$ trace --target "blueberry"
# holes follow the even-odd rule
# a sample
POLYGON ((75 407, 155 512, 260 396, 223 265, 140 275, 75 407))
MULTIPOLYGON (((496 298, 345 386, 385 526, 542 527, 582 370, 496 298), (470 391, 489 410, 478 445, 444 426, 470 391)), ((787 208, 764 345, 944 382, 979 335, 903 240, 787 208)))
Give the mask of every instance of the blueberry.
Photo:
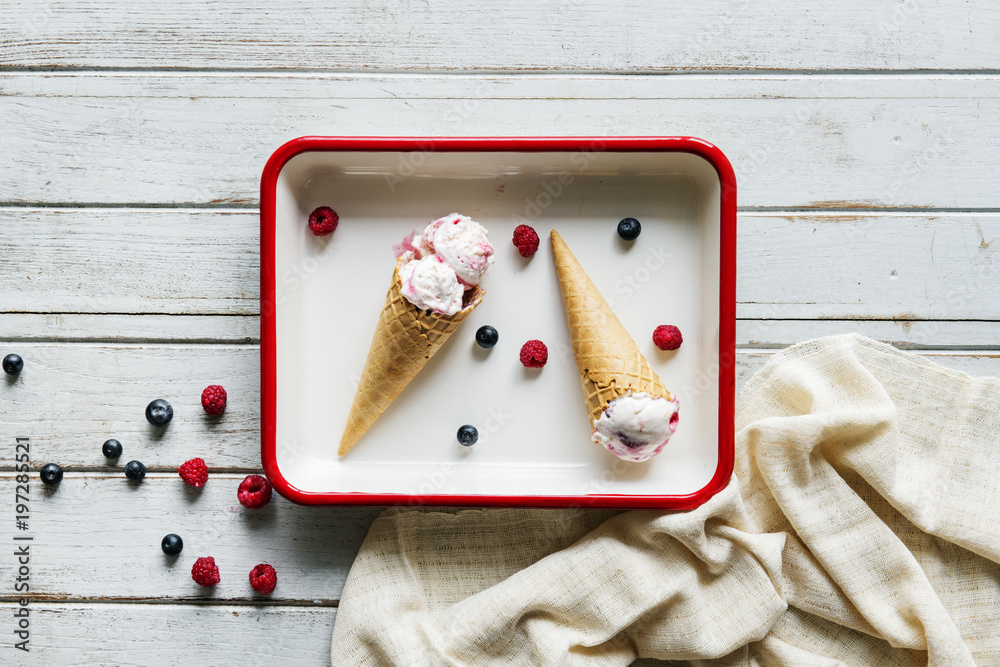
POLYGON ((458 429, 457 438, 460 444, 464 446, 471 446, 477 443, 479 436, 478 431, 473 425, 463 425, 458 429))
POLYGON ((128 479, 135 481, 141 481, 144 477, 146 473, 146 467, 141 462, 134 460, 127 463, 125 467, 125 474, 128 479))
POLYGON ((41 481, 47 485, 56 485, 63 479, 63 471, 61 467, 54 463, 49 463, 42 467, 40 471, 41 481))
POLYGON ((9 375, 16 375, 20 373, 23 368, 23 360, 19 355, 11 353, 5 356, 2 362, 2 367, 4 372, 9 375))
POLYGON ((175 534, 168 534, 161 540, 161 548, 164 554, 171 556, 175 556, 181 553, 183 546, 183 541, 181 537, 175 534))
POLYGON ((173 417, 173 409, 169 402, 162 399, 155 399, 146 406, 145 416, 148 422, 153 425, 159 427, 167 426, 173 417))
POLYGON ((623 240, 630 241, 634 241, 640 234, 641 230, 641 226, 638 220, 634 218, 623 218, 618 224, 617 230, 618 234, 623 240))
POLYGON ((109 459, 116 459, 122 455, 123 447, 121 443, 115 439, 110 439, 105 441, 102 447, 102 451, 105 457, 109 459))
POLYGON ((494 327, 487 325, 478 328, 475 337, 477 342, 480 347, 488 349, 494 347, 498 341, 498 332, 494 327))

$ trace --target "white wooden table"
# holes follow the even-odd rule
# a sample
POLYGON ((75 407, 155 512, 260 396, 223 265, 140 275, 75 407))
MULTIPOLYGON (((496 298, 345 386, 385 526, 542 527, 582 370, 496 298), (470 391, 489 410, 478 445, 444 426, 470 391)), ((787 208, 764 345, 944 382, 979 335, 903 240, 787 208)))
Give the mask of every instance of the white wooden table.
POLYGON ((1000 293, 997 275, 1000 219, 1000 7, 992 0, 939 0, 737 3, 632 1, 626 10, 607 0, 502 0, 487 14, 461 2, 198 2, 3 0, 0 13, 0 355, 17 351, 26 361, 20 378, 0 385, 0 527, 0 664, 325 664, 341 586, 376 509, 306 509, 280 499, 256 514, 237 504, 235 486, 248 472, 258 472, 258 179, 265 160, 280 143, 298 135, 696 135, 717 143, 733 161, 739 180, 739 375, 743 380, 779 348, 811 337, 857 330, 973 374, 1000 375, 1000 293), (52 460, 65 467, 65 480, 51 493, 32 475, 29 532, 14 530, 16 436, 30 437, 33 470, 52 460), (13 649, 17 565, 11 546, 15 535, 31 534, 29 654, 13 649), (113 436, 151 471, 137 488, 103 460, 100 444, 113 436), (198 401, 202 387, 217 382, 229 390, 230 410, 217 426, 204 420, 198 401), (164 438, 154 439, 142 413, 147 401, 167 397, 178 413, 164 438), (184 488, 173 468, 194 455, 210 462, 212 478, 201 493, 184 488), (268 600, 251 596, 246 573, 262 560, 278 567, 279 587, 268 600), (208 596, 189 577, 190 564, 199 555, 216 556, 223 582, 208 596), (159 539, 169 531, 183 535, 186 549, 174 564, 159 552, 159 539))

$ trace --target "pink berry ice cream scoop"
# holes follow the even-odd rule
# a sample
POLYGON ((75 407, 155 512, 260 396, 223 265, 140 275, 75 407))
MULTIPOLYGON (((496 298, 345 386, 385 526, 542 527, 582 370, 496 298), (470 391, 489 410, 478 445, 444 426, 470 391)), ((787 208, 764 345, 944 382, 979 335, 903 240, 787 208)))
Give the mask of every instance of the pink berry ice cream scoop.
POLYGON ((447 315, 453 315, 463 308, 463 293, 478 285, 493 260, 494 249, 487 239, 487 231, 478 223, 466 216, 453 213, 430 223, 421 234, 408 237, 395 247, 399 257, 404 262, 400 269, 403 296, 417 307, 447 315))
POLYGON ((678 427, 678 398, 667 399, 642 392, 626 395, 612 400, 594 423, 593 439, 621 459, 634 462, 645 461, 660 453, 678 427))

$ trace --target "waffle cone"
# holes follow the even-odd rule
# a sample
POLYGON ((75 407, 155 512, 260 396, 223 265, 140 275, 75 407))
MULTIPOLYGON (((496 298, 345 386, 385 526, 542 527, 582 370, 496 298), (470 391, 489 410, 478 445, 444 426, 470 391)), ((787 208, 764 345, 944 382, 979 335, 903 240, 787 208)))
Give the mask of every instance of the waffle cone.
POLYGON ((346 455, 362 436, 443 345, 468 315, 481 301, 485 291, 477 286, 467 293, 466 306, 455 315, 449 316, 419 309, 401 295, 400 260, 396 266, 382 312, 381 312, 338 450, 339 457, 346 455))
POLYGON ((642 392, 672 400, 672 396, 640 351, 638 347, 558 233, 553 229, 550 234, 553 254, 575 357, 579 372, 591 427, 611 401, 630 392, 637 393, 642 392))

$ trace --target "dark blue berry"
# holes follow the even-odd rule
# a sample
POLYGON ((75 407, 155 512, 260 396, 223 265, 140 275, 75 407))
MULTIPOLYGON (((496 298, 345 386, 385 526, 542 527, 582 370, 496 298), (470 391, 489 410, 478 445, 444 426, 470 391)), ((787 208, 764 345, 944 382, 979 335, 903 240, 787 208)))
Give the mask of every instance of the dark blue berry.
POLYGON ((634 218, 623 218, 618 224, 617 232, 622 239, 628 241, 634 241, 640 234, 641 230, 641 226, 638 220, 634 218))
POLYGON ((54 463, 49 463, 42 467, 40 471, 41 481, 47 485, 56 485, 63 479, 63 471, 60 466, 54 463))
POLYGON ((458 429, 457 438, 460 444, 464 446, 471 446, 477 443, 479 437, 478 430, 473 425, 463 425, 458 429))
POLYGON ((153 425, 159 427, 166 426, 171 420, 173 416, 173 409, 170 403, 162 399, 156 399, 149 403, 145 412, 145 416, 148 422, 153 425))
POLYGON ((9 375, 16 375, 20 373, 23 368, 23 360, 19 355, 11 353, 5 356, 2 362, 2 367, 4 372, 9 375))
POLYGON ((146 467, 141 462, 134 460, 127 463, 125 467, 125 474, 128 479, 135 481, 141 481, 144 477, 146 473, 146 467))
POLYGON ((122 455, 123 447, 121 443, 115 439, 110 439, 105 441, 102 447, 102 451, 105 457, 109 459, 116 459, 122 455))
POLYGON ((493 327, 488 325, 484 325, 477 330, 476 335, 476 341, 480 347, 488 349, 494 347, 498 341, 498 331, 493 327))
POLYGON ((168 534, 161 540, 161 548, 164 554, 174 556, 180 554, 183 548, 183 541, 181 537, 175 534, 168 534))

